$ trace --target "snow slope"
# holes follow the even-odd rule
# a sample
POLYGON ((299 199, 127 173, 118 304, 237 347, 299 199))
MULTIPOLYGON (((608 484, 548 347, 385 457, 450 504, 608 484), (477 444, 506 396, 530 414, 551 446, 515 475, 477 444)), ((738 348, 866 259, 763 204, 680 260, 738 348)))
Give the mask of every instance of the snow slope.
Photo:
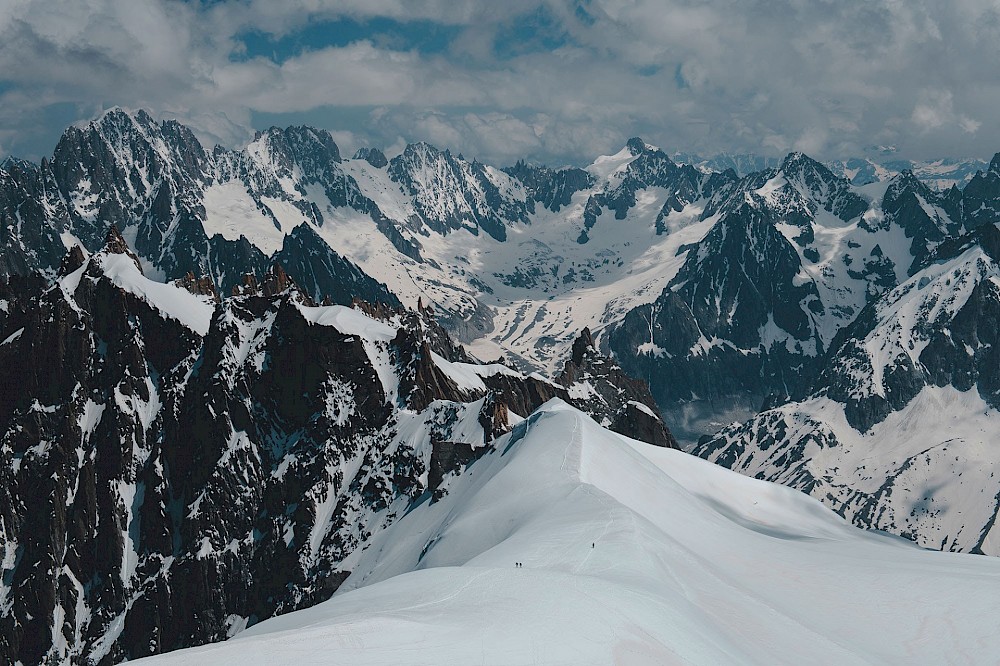
POLYGON ((345 562, 354 572, 331 601, 258 624, 230 641, 151 658, 149 664, 442 664, 899 663, 961 663, 988 661, 1000 652, 1000 635, 995 626, 995 593, 1000 585, 1000 561, 921 550, 902 540, 857 530, 807 496, 778 485, 752 480, 678 451, 655 449, 610 433, 563 403, 553 400, 495 444, 495 450, 446 483, 449 493, 439 503, 421 503, 374 539, 370 547, 345 562))
POLYGON ((764 412, 745 424, 724 429, 701 453, 708 459, 753 477, 770 480, 806 491, 857 524, 908 536, 924 547, 1000 556, 1000 531, 994 526, 1000 505, 1000 479, 996 474, 996 426, 1000 413, 985 403, 975 390, 959 391, 952 387, 927 386, 900 411, 894 412, 867 432, 857 432, 846 419, 844 405, 825 397, 815 397, 764 412))
POLYGON ((99 268, 117 286, 146 301, 163 316, 168 316, 179 321, 188 328, 203 336, 208 333, 215 304, 210 297, 195 295, 176 285, 163 283, 147 279, 131 257, 125 254, 103 253, 95 256, 99 268))
POLYGON ((997 315, 1000 310, 1000 233, 993 227, 984 227, 963 240, 942 245, 938 257, 876 301, 853 323, 840 347, 833 352, 810 396, 761 413, 746 422, 730 425, 694 448, 695 454, 753 477, 781 483, 807 492, 859 526, 905 535, 925 547, 1000 556, 1000 479, 996 473, 997 424, 1000 420, 997 396, 997 315))

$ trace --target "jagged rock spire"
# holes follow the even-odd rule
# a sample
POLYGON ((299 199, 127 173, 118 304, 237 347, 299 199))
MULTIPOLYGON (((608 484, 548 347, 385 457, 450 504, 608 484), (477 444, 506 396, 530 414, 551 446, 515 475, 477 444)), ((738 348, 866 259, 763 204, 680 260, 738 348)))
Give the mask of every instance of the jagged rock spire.
POLYGON ((572 346, 571 360, 573 364, 580 366, 588 352, 596 351, 595 344, 592 333, 588 327, 584 327, 572 346))
POLYGON ((103 251, 116 254, 128 254, 131 252, 126 242, 116 224, 112 224, 109 229, 106 235, 103 251))
POLYGON ((82 248, 75 243, 67 252, 63 258, 58 269, 57 274, 61 277, 67 276, 81 267, 86 261, 82 248))
POLYGON ((185 276, 175 281, 175 284, 194 294, 209 296, 216 302, 220 302, 220 298, 211 279, 205 276, 199 278, 195 277, 194 272, 188 272, 185 276))
POLYGON ((353 158, 367 161, 372 166, 376 168, 382 168, 388 165, 388 160, 382 151, 376 148, 365 147, 358 149, 353 158))
POLYGON ((101 253, 106 254, 123 254, 129 256, 134 262, 141 274, 143 271, 139 258, 130 248, 128 244, 122 235, 116 224, 112 224, 107 233, 101 253))

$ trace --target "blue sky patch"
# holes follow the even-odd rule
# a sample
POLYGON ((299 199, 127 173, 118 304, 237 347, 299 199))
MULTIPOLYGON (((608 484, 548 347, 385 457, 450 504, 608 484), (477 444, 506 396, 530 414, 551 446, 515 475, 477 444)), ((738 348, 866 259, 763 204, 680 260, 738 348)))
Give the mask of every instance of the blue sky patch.
POLYGON ((334 20, 314 22, 297 31, 278 37, 261 31, 252 31, 239 34, 236 38, 246 46, 244 52, 231 55, 233 60, 247 60, 259 57, 271 60, 279 64, 302 53, 332 47, 343 47, 356 42, 367 40, 380 47, 398 51, 414 50, 422 54, 438 54, 446 51, 461 28, 427 21, 400 22, 387 18, 376 18, 366 21, 359 21, 348 17, 334 20))

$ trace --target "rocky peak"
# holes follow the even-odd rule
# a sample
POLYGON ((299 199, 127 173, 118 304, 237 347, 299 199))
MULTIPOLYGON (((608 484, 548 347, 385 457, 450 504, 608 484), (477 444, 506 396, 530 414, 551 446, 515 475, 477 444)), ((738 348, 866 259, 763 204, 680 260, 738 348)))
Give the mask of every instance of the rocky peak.
POLYGON ((272 127, 258 136, 258 140, 263 141, 268 146, 271 157, 284 167, 290 169, 292 164, 298 163, 320 171, 331 163, 338 163, 342 161, 339 149, 330 132, 306 126, 292 126, 287 128, 272 127))
POLYGON ((597 353, 593 337, 589 327, 584 327, 579 335, 572 345, 571 356, 571 362, 577 366, 582 366, 586 356, 592 355, 597 353))
POLYGON ((463 228, 476 236, 482 230, 498 241, 506 241, 508 222, 527 222, 529 205, 521 184, 503 172, 487 167, 480 163, 453 156, 449 150, 442 151, 424 142, 407 145, 402 154, 389 161, 388 176, 413 197, 414 208, 427 227, 441 235, 463 228))
POLYGON ((632 137, 626 142, 626 147, 633 156, 638 156, 647 151, 646 143, 640 137, 632 137))
POLYGON ((86 258, 82 249, 79 245, 74 244, 67 252, 63 258, 57 271, 57 275, 61 277, 67 276, 81 267, 85 263, 86 258))
POLYGON ((208 296, 212 298, 215 302, 219 302, 220 298, 211 279, 204 276, 199 278, 195 276, 193 272, 189 272, 180 278, 173 283, 193 294, 208 296))
POLYGON ((994 154, 994 156, 989 166, 989 172, 995 174, 1000 175, 1000 153, 994 154))
POLYGON ((424 162, 442 157, 452 158, 449 150, 442 151, 436 147, 424 141, 418 141, 418 142, 407 144, 402 153, 391 161, 393 163, 406 161, 407 162, 417 161, 424 162))
POLYGON ((244 274, 242 285, 233 286, 232 296, 262 296, 266 298, 277 296, 288 291, 294 292, 301 302, 312 304, 311 299, 301 291, 279 263, 273 263, 259 282, 254 274, 244 274))
POLYGON ((531 165, 519 159, 514 166, 504 168, 504 172, 519 181, 526 190, 531 200, 557 213, 562 207, 568 205, 576 192, 591 187, 594 183, 594 177, 583 169, 572 167, 553 169, 547 167, 531 165))
POLYGON ((100 252, 102 254, 123 254, 129 256, 134 262, 141 274, 142 270, 141 263, 139 259, 129 246, 122 235, 116 224, 112 224, 109 229, 105 238, 104 245, 100 252))
POLYGON ((783 160, 776 171, 790 180, 798 179, 809 185, 815 185, 821 183, 831 183, 839 179, 826 166, 801 152, 790 152, 783 160))
POLYGON ((368 147, 364 147, 357 150, 352 159, 358 159, 366 161, 372 166, 376 168, 382 168, 388 166, 388 160, 382 151, 376 148, 368 147))
POLYGON ((849 181, 833 173, 827 166, 800 152, 791 152, 782 162, 774 174, 782 176, 798 191, 805 200, 806 207, 819 206, 844 221, 849 221, 863 214, 869 207, 868 202, 850 188, 849 181))
POLYGON ((614 360, 603 355, 597 350, 593 336, 589 328, 584 328, 572 345, 572 352, 556 382, 567 389, 570 395, 589 412, 602 417, 604 425, 621 434, 660 446, 677 448, 677 442, 658 414, 658 408, 646 382, 629 377, 614 360))
POLYGON ((785 156, 779 167, 780 172, 789 170, 796 171, 807 165, 818 164, 805 154, 799 151, 792 151, 785 156))

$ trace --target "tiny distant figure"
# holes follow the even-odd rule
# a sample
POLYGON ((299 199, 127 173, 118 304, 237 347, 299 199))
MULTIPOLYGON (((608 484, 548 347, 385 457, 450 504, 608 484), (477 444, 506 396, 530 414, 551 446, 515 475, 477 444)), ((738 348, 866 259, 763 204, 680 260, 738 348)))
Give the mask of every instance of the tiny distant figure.
POLYGON ((596 543, 592 543, 592 548, 595 548, 596 547, 596 543))

